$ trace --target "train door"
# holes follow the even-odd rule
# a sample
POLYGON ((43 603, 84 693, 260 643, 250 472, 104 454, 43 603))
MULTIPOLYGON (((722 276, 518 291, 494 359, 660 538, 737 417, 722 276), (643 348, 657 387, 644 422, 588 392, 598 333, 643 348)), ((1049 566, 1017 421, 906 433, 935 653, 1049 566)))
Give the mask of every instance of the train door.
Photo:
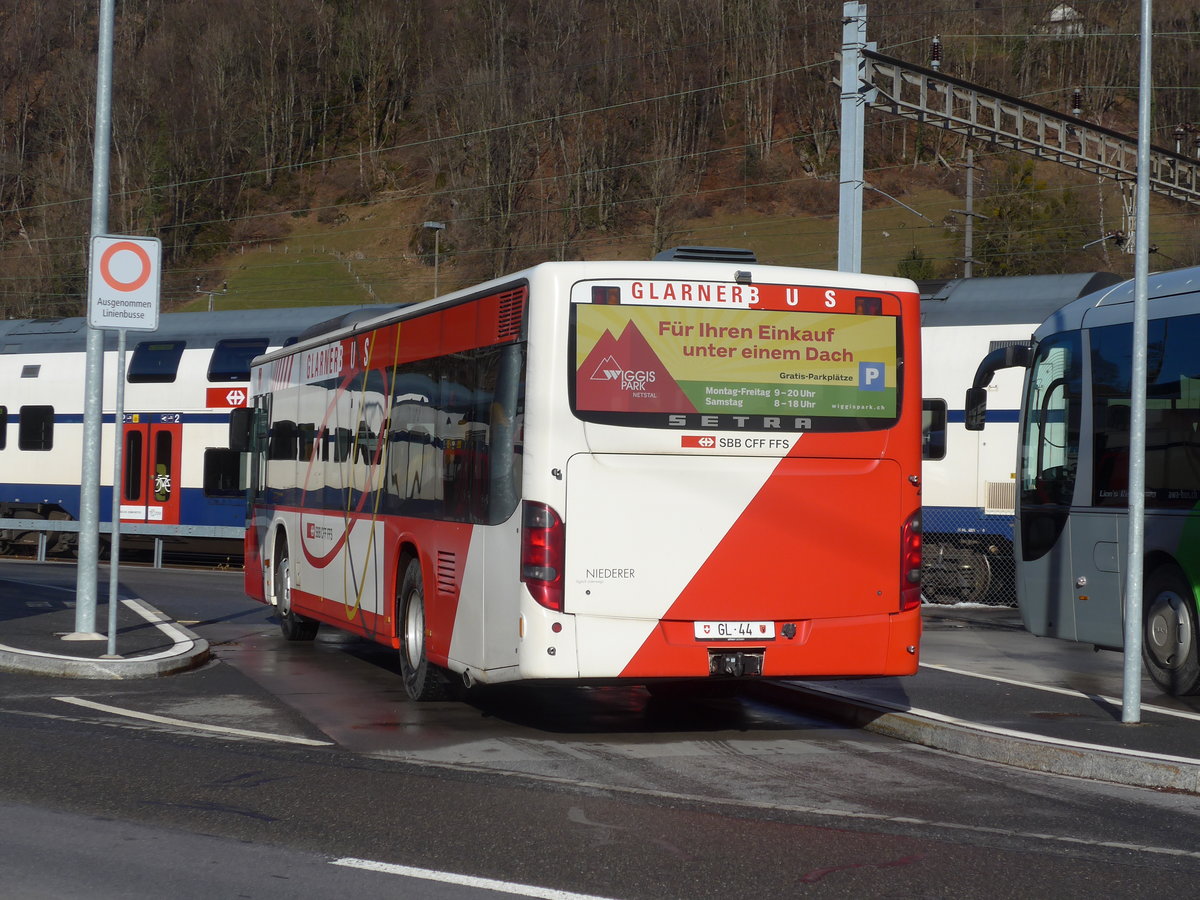
POLYGON ((181 492, 180 476, 182 425, 178 414, 133 414, 125 416, 122 432, 123 443, 121 520, 162 524, 179 524, 181 492))

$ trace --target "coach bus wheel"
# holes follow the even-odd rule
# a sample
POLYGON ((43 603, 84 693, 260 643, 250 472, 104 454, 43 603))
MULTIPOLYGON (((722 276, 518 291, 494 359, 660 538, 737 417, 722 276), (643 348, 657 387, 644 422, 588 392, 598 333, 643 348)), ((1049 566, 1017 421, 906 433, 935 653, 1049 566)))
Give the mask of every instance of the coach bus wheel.
POLYGON ((446 693, 446 684, 437 668, 428 663, 425 647, 426 628, 423 595, 423 579, 419 561, 413 557, 405 568, 397 601, 397 618, 399 629, 399 659, 406 693, 413 701, 425 701, 443 698, 446 693))
POLYGON ((277 603, 277 612, 280 620, 281 632, 287 641, 310 641, 315 638, 319 627, 318 622, 295 613, 291 607, 291 588, 290 565, 286 545, 280 549, 277 558, 275 572, 275 587, 277 603))
POLYGON ((1145 666, 1153 681, 1170 694, 1180 696, 1200 692, 1200 663, 1195 598, 1189 583, 1181 571, 1173 564, 1157 568, 1146 581, 1143 641, 1143 658, 1145 666))

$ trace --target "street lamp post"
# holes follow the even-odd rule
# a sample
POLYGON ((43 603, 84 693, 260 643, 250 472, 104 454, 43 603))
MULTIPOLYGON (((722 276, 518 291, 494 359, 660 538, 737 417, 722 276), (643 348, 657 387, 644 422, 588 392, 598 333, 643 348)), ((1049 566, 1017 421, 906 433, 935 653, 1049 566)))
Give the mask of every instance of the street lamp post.
POLYGON ((446 224, 442 222, 432 221, 427 221, 423 223, 423 227, 434 232, 435 241, 434 264, 434 297, 438 296, 439 286, 440 232, 446 228, 446 224))

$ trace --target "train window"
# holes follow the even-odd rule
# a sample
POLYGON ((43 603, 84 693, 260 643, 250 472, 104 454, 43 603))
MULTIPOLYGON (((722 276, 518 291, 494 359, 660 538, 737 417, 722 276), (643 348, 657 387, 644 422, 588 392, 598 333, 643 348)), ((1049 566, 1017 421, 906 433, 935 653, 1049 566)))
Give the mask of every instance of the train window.
POLYGON ((173 476, 172 465, 172 433, 164 430, 158 432, 155 436, 154 461, 154 501, 160 503, 165 503, 170 501, 173 476))
POLYGON ((0 406, 0 450, 4 450, 6 446, 7 430, 7 406, 0 406))
POLYGON ((945 400, 935 399, 923 399, 922 404, 922 458, 928 460, 937 460, 944 459, 946 454, 947 406, 945 400))
POLYGON ((250 364, 255 357, 266 352, 268 345, 268 338, 223 339, 216 344, 208 368, 208 382, 219 382, 248 381, 250 376, 250 364))
POLYGON ((185 341, 145 341, 139 343, 134 350, 128 367, 127 378, 128 383, 173 383, 176 378, 179 364, 185 345, 185 341))
POLYGON ((53 406, 42 406, 24 406, 20 408, 19 415, 18 446, 20 450, 45 451, 52 449, 53 444, 54 410, 53 406))

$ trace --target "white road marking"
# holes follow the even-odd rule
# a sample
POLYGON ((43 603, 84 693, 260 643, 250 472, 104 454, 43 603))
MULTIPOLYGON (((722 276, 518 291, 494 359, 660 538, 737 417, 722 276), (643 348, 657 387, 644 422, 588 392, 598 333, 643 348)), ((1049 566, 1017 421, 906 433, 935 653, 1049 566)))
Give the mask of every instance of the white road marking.
POLYGON ((53 698, 59 701, 124 717, 193 730, 309 746, 333 746, 332 742, 315 740, 299 737, 247 730, 195 722, 140 712, 99 703, 81 698, 61 696, 53 698))
MULTIPOLYGON (((1122 706, 1122 699, 1096 694, 1089 694, 1072 689, 1017 680, 989 674, 973 672, 939 664, 921 663, 921 667, 935 669, 961 675, 973 677, 1070 696, 1079 697, 1094 701, 1102 701, 1117 707, 1122 706)), ((1159 714, 1200 721, 1200 713, 1144 704, 1140 708, 1159 714)))
POLYGON ((136 660, 141 661, 177 655, 194 644, 194 639, 175 625, 169 618, 136 598, 122 599, 123 604, 135 612, 148 622, 153 624, 173 642, 173 647, 156 654, 149 654, 135 657, 136 660))
MULTIPOLYGON (((156 653, 130 657, 131 661, 142 662, 176 656, 186 652, 195 645, 195 639, 175 625, 173 621, 137 598, 127 598, 120 601, 126 606, 165 634, 172 641, 172 646, 156 653)), ((76 656, 12 648, 5 645, 0 645, 0 650, 43 658, 76 660, 76 656)), ((11 581, 7 579, 0 580, 43 589, 50 589, 73 593, 76 589, 32 582, 11 581)), ((114 660, 114 664, 119 665, 122 660, 114 660)))
POLYGON ((931 710, 913 707, 838 689, 823 684, 812 689, 825 694, 862 703, 903 714, 908 714, 984 733, 1016 738, 1021 740, 1119 756, 1139 758, 1177 764, 1183 764, 1193 767, 1200 765, 1200 759, 1094 744, 1063 739, 985 724, 935 712, 931 710))
POLYGON ((331 861, 331 864, 425 880, 433 881, 545 900, 608 900, 602 897, 476 877, 355 858, 340 858, 331 861))

